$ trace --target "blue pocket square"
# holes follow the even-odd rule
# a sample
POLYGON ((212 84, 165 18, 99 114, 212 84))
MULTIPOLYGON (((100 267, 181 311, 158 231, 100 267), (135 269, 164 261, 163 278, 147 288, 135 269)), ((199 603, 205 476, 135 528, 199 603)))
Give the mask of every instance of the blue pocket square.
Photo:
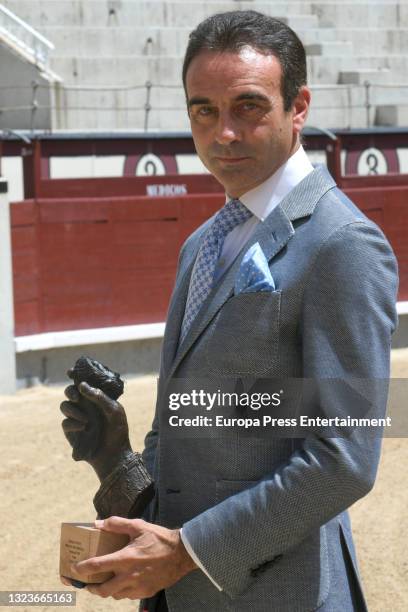
POLYGON ((235 283, 235 294, 265 291, 275 291, 275 284, 269 268, 268 262, 258 242, 251 246, 243 257, 235 283))

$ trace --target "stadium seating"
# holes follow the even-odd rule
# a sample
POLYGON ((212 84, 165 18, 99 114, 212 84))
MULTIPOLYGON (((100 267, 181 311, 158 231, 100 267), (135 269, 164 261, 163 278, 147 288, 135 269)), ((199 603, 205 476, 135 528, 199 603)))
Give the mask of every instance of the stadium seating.
POLYGON ((323 127, 364 127, 376 125, 406 125, 408 121, 408 2, 404 0, 359 0, 355 2, 294 0, 261 2, 217 1, 109 0, 3 0, 3 4, 53 42, 56 48, 51 59, 51 68, 64 79, 62 85, 55 85, 53 127, 65 129, 134 129, 185 130, 188 126, 180 75, 182 59, 189 32, 204 17, 219 11, 250 8, 273 15, 285 21, 298 32, 307 49, 309 77, 314 93, 314 104, 309 123, 323 127))

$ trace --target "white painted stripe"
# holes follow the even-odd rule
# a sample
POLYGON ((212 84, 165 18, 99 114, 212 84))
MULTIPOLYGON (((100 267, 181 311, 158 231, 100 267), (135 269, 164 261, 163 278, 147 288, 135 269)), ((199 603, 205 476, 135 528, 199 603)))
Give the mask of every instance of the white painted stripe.
MULTIPOLYGON (((53 332, 17 337, 15 339, 15 344, 16 352, 20 353, 33 350, 42 350, 72 346, 76 346, 147 339, 158 338, 162 338, 164 334, 165 322, 145 324, 89 329, 53 332)), ((397 302, 397 311, 399 315, 404 315, 408 314, 408 301, 397 302)))
POLYGON ((401 302, 397 302, 397 312, 399 315, 408 314, 408 301, 405 301, 401 302))
POLYGON ((122 326, 101 328, 52 332, 16 337, 15 340, 15 349, 17 353, 35 350, 42 350, 72 346, 118 342, 159 338, 163 337, 164 334, 165 322, 158 323, 122 326))

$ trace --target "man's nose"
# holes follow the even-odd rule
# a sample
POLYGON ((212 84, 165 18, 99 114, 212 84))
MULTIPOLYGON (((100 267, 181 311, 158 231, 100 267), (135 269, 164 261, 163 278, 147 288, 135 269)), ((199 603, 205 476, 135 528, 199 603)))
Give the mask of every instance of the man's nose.
POLYGON ((216 129, 216 139, 219 144, 225 145, 240 139, 240 132, 236 121, 229 112, 223 112, 219 114, 216 129))

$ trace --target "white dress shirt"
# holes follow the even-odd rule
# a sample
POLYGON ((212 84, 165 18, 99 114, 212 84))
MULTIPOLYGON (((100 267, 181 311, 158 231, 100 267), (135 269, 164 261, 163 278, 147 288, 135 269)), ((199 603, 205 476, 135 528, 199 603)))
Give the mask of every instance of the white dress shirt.
MULTIPOLYGON (((221 253, 214 275, 216 281, 231 265, 241 249, 253 234, 259 223, 263 222, 272 211, 294 187, 314 170, 302 146, 298 150, 272 175, 261 184, 242 195, 239 199, 253 214, 248 220, 236 227, 226 236, 221 253)), ((180 533, 181 539, 187 551, 193 560, 219 590, 223 590, 208 573, 196 555, 181 528, 180 533)), ((227 195, 227 201, 231 198, 227 195)))

